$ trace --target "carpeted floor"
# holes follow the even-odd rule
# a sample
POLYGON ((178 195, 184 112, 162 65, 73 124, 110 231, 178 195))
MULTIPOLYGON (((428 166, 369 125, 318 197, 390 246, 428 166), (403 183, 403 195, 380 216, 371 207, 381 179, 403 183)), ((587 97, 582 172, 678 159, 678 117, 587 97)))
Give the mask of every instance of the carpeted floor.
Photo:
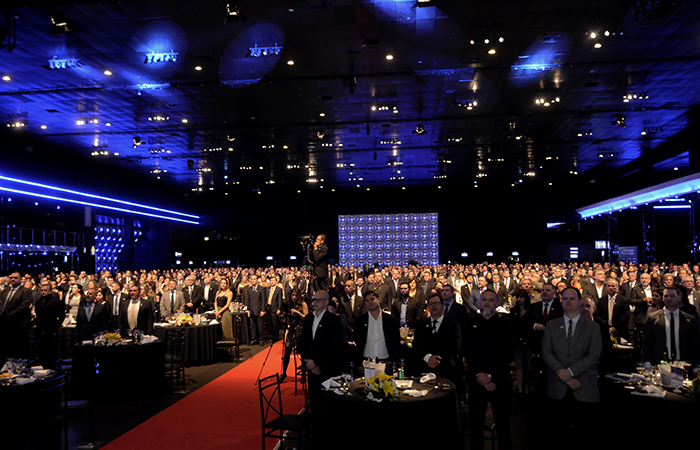
MULTIPOLYGON (((261 445, 259 399, 256 381, 268 352, 260 352, 254 356, 147 420, 103 447, 108 450, 130 450, 137 448, 177 450, 181 449, 194 450, 199 448, 211 450, 237 448, 255 448, 261 445)), ((304 395, 294 396, 294 384, 291 380, 283 384, 282 392, 283 402, 286 412, 297 412, 304 406, 304 395)), ((279 372, 282 347, 282 343, 276 343, 270 353, 268 361, 261 375, 263 377, 279 372)), ((275 444, 271 441, 268 444, 271 449, 275 444)))

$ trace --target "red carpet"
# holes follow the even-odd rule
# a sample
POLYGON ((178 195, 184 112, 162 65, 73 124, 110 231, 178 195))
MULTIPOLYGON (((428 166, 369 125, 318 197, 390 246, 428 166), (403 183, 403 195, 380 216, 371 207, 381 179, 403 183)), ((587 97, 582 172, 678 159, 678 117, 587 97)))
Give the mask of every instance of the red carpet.
MULTIPOLYGON (((160 449, 166 450, 227 449, 261 449, 261 422, 258 389, 255 383, 268 349, 266 349, 153 417, 102 448, 107 450, 160 449)), ((294 368, 293 363, 288 371, 290 377, 282 384, 282 399, 285 414, 298 413, 304 405, 304 397, 301 388, 298 396, 294 396, 294 384, 292 375, 294 368)), ((261 377, 272 375, 280 370, 283 347, 282 341, 274 345, 261 377)), ((276 443, 271 438, 266 441, 266 448, 272 449, 276 443)))

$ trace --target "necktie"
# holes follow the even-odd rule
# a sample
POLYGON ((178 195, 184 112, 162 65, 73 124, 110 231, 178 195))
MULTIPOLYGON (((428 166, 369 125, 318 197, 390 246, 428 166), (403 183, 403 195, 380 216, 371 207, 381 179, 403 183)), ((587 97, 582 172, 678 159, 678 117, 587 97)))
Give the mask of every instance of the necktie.
POLYGON ((113 311, 114 311, 113 315, 118 316, 119 314, 119 294, 116 294, 114 297, 114 306, 113 311))
POLYGON ((670 324, 671 356, 671 360, 675 361, 677 352, 676 346, 675 331, 675 313, 670 313, 670 324))
POLYGON ((445 303, 445 308, 444 315, 446 316, 449 311, 450 307, 451 304, 445 303))
POLYGON ((175 299, 174 301, 175 295, 175 294, 172 290, 171 293, 171 314, 174 314, 175 310, 174 311, 174 307, 175 299))
POLYGON ((437 326, 438 320, 433 320, 432 323, 432 333, 434 336, 437 332, 437 326))
POLYGON ((546 323, 547 322, 548 314, 548 303, 544 303, 543 317, 543 321, 546 323))
POLYGON ((612 326, 613 316, 614 302, 614 298, 609 298, 608 307, 608 323, 611 327, 612 326))
POLYGON ((86 315, 89 322, 91 319, 92 314, 92 310, 93 304, 91 303, 87 303, 86 306, 86 315))
POLYGON ((268 305, 271 305, 274 289, 273 287, 272 289, 271 287, 269 296, 268 301, 268 305))
POLYGON ((567 346, 570 347, 572 338, 573 330, 573 320, 571 319, 569 319, 569 325, 567 333, 567 346))

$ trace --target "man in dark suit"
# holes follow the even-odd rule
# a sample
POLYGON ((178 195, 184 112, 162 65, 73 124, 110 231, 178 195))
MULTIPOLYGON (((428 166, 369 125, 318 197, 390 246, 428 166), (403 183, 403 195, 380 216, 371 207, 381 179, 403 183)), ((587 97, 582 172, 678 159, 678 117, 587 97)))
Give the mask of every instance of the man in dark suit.
POLYGON ((118 330, 120 326, 119 322, 119 318, 122 306, 128 302, 128 295, 124 294, 122 284, 118 281, 113 281, 111 287, 110 293, 108 293, 106 297, 107 301, 110 306, 110 320, 108 328, 111 330, 118 330))
POLYGON ((488 284, 487 280, 485 276, 482 275, 478 277, 477 288, 473 289, 468 301, 467 305, 474 313, 478 313, 478 302, 484 290, 486 290, 488 284))
POLYGON ((79 342, 93 340, 94 335, 108 330, 110 315, 109 307, 105 304, 96 303, 96 290, 92 288, 87 290, 84 304, 80 305, 76 320, 76 335, 79 342))
POLYGON ((511 427, 511 401, 512 381, 509 368, 514 352, 514 342, 510 322, 496 314, 495 309, 498 305, 496 292, 488 288, 481 295, 478 305, 480 314, 474 316, 465 328, 466 332, 464 337, 467 366, 466 378, 469 392, 469 414, 471 449, 484 449, 483 433, 488 403, 490 403, 498 430, 497 438, 499 449, 506 450, 512 448, 511 427))
POLYGON ((51 285, 48 283, 43 283, 40 287, 40 298, 35 307, 36 318, 35 321, 37 341, 37 356, 41 365, 45 367, 54 367, 58 356, 57 349, 57 337, 58 331, 66 315, 64 304, 59 298, 58 294, 51 292, 51 285))
POLYGON ((508 300, 508 293, 504 283, 503 283, 499 274, 495 272, 492 277, 492 281, 487 287, 492 290, 497 294, 498 302, 498 306, 504 306, 508 300))
POLYGON ((582 293, 590 296, 597 304, 601 298, 606 296, 606 274, 605 269, 599 268, 594 270, 593 275, 593 283, 582 284, 582 293))
POLYGON ((264 288, 258 284, 258 279, 256 274, 250 274, 248 280, 249 284, 247 288, 247 295, 246 295, 248 311, 248 316, 250 317, 251 335, 251 345, 257 345, 263 340, 264 325, 263 321, 264 314, 265 302, 266 297, 264 288))
POLYGON ((339 373, 341 366, 338 356, 340 352, 342 328, 339 316, 333 314, 327 311, 329 300, 328 292, 324 290, 319 290, 314 293, 312 304, 312 312, 305 316, 299 344, 299 352, 305 367, 309 375, 309 392, 311 396, 312 405, 324 380, 339 373))
POLYGON ((31 324, 32 291, 22 286, 20 272, 12 272, 8 277, 8 285, 0 294, 0 359, 7 357, 27 357, 29 349, 29 335, 31 324))
POLYGON ((190 314, 200 311, 203 298, 203 290, 200 286, 195 285, 195 279, 194 275, 189 275, 185 281, 185 285, 182 289, 183 297, 184 295, 185 304, 183 308, 183 312, 190 314))
MULTIPOLYGON (((278 285, 279 275, 274 275, 269 278, 269 286, 265 291, 266 306, 261 314, 267 317, 267 322, 269 331, 272 335, 278 328, 279 324, 279 318, 282 313, 283 295, 282 288, 278 285)), ((271 340, 275 343, 278 339, 278 336, 273 335, 271 340)))
POLYGON ((344 284, 344 293, 340 298, 340 305, 341 311, 345 314, 348 323, 347 328, 348 339, 353 340, 353 325, 360 315, 365 312, 365 308, 363 298, 357 292, 355 281, 351 280, 347 280, 344 284))
POLYGON ((620 294, 618 280, 610 277, 606 282, 606 294, 597 303, 597 308, 596 315, 607 322, 610 328, 610 334, 614 336, 618 336, 625 339, 629 339, 629 323, 630 317, 629 300, 620 294))
POLYGON ((512 298, 519 287, 518 283, 516 279, 510 276, 510 271, 506 268, 503 275, 503 282, 508 294, 509 298, 512 298))
POLYGON ((698 320, 698 314, 700 310, 700 291, 696 287, 694 278, 690 275, 683 275, 681 279, 681 284, 680 284, 683 296, 683 304, 680 309, 685 312, 692 315, 698 320))
POLYGON ((550 283, 543 283, 540 294, 541 301, 533 303, 527 309, 521 320, 522 330, 529 339, 532 349, 534 355, 541 355, 541 344, 547 321, 563 316, 563 312, 561 304, 556 298, 556 294, 555 287, 550 283))
MULTIPOLYGON (((580 292, 574 288, 567 288, 562 293, 563 316, 548 321, 542 342, 542 357, 548 369, 547 397, 552 400, 553 421, 555 434, 552 438, 554 442, 561 442, 572 423, 579 424, 583 430, 593 425, 595 414, 592 406, 601 400, 598 385, 598 367, 602 344, 600 328, 593 322, 580 316, 580 292)), ((590 440, 594 437, 583 433, 576 438, 590 440)), ((587 445, 579 448, 589 448, 587 445)))
POLYGON ((136 329, 140 330, 149 335, 153 334, 154 312, 153 305, 151 301, 145 298, 140 298, 140 289, 136 286, 130 286, 129 291, 129 299, 127 303, 122 305, 120 313, 120 328, 123 336, 128 335, 128 331, 136 329))
POLYGON ((418 284, 418 289, 421 289, 426 297, 430 294, 433 288, 435 287, 436 281, 431 275, 430 271, 426 270, 418 284))
POLYGON ((671 361, 682 360, 689 362, 693 365, 700 364, 700 330, 697 319, 693 316, 680 310, 682 302, 682 295, 678 286, 672 286, 664 289, 664 309, 648 314, 644 327, 643 340, 643 359, 647 366, 656 365, 664 358, 671 361))
POLYGON ((375 360, 379 362, 397 361, 398 357, 400 336, 398 319, 382 311, 379 300, 375 292, 371 291, 364 296, 364 303, 366 312, 360 315, 353 325, 355 342, 357 347, 357 360, 375 360))
POLYGON ((317 237, 312 248, 309 249, 308 258, 313 265, 314 285, 314 291, 319 289, 326 290, 328 289, 328 255, 329 251, 327 245, 325 244, 326 238, 326 234, 320 234, 317 237))
POLYGON ((424 306, 417 297, 409 297, 409 283, 405 281, 401 283, 399 290, 399 298, 395 299, 391 308, 391 315, 395 317, 399 322, 400 326, 406 326, 411 329, 415 330, 418 322, 424 315, 424 306))
POLYGON ((457 374, 456 369, 456 358, 460 349, 461 339, 460 324, 444 316, 444 302, 441 296, 437 294, 431 294, 428 299, 428 308, 430 316, 418 322, 413 343, 416 357, 415 366, 415 372, 432 372, 439 376, 445 377, 456 383, 457 374))
POLYGON ((631 270, 627 272, 628 277, 628 281, 625 282, 620 285, 620 293, 624 298, 631 299, 633 294, 633 290, 638 283, 636 270, 631 270))

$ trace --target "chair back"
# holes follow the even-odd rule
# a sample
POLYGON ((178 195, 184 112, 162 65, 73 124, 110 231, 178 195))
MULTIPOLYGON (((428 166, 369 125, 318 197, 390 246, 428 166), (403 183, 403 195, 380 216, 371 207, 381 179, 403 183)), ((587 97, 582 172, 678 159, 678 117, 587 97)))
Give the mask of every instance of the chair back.
POLYGON ((166 358, 171 361, 184 362, 184 357, 186 338, 186 333, 184 330, 176 328, 171 328, 166 331, 166 358))
POLYGON ((283 415, 279 374, 275 373, 276 374, 260 379, 258 383, 262 423, 264 429, 266 424, 278 417, 283 415))

